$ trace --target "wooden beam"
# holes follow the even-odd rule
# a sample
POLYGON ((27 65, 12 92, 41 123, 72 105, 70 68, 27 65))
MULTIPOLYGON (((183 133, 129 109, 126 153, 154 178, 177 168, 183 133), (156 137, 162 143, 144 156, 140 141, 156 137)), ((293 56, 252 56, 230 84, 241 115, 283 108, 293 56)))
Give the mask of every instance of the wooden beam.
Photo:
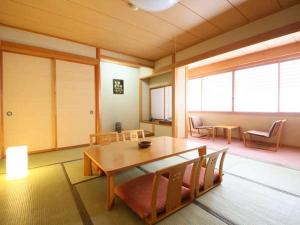
POLYGON ((300 42, 290 44, 258 52, 249 54, 231 59, 195 68, 189 69, 188 74, 189 78, 193 78, 211 75, 212 74, 224 72, 239 69, 248 67, 256 65, 261 65, 269 63, 273 63, 284 60, 292 59, 300 57, 300 42))
POLYGON ((5 153, 4 146, 4 133, 3 112, 3 51, 1 50, 2 42, 0 39, 0 153, 1 157, 4 157, 5 153))
POLYGON ((2 41, 1 50, 4 51, 22 54, 35 56, 48 58, 52 58, 69 61, 79 63, 92 65, 96 65, 98 60, 94 58, 79 55, 58 51, 27 45, 20 44, 12 42, 4 41, 2 41))
POLYGON ((95 131, 96 133, 100 133, 102 129, 102 124, 101 119, 102 121, 101 110, 101 49, 97 48, 96 51, 97 64, 95 66, 95 131))

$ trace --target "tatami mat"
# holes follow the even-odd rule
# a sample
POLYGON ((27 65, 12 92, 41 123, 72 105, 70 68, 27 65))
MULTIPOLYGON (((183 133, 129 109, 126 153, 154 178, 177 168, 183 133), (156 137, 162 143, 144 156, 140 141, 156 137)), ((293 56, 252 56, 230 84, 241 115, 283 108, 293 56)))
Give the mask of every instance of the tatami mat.
POLYGON ((71 183, 73 184, 87 180, 98 176, 84 176, 83 171, 83 160, 75 160, 77 161, 68 162, 63 164, 66 170, 66 171, 71 183))
POLYGON ((154 172, 160 169, 170 166, 186 161, 184 158, 175 156, 176 157, 172 157, 161 160, 146 164, 142 166, 139 166, 143 169, 149 172, 154 172))
POLYGON ((258 182, 292 193, 300 196, 300 171, 274 165, 248 159, 244 159, 243 163, 238 164, 226 171, 226 172, 258 182))
MULTIPOLYGON (((225 157, 224 165, 223 166, 223 170, 225 171, 239 164, 243 164, 247 159, 246 159, 242 157, 237 156, 229 154, 228 153, 225 157)), ((187 159, 193 159, 198 157, 198 151, 197 150, 193 151, 179 155, 187 159)), ((216 165, 217 169, 218 168, 220 160, 221 157, 218 158, 218 162, 216 165)), ((216 150, 208 149, 207 152, 208 153, 215 151, 216 150)))
POLYGON ((28 177, 19 180, 11 181, 5 180, 5 175, 0 175, 0 224, 7 225, 57 225, 61 224, 76 225, 82 224, 80 216, 77 209, 65 176, 60 164, 51 166, 30 170, 28 177))
MULTIPOLYGON (((88 148, 86 147, 82 147, 80 148, 76 148, 68 150, 64 150, 48 152, 35 154, 29 155, 29 168, 34 168, 53 164, 68 161, 74 160, 78 159, 83 158, 83 152, 88 148)), ((0 173, 5 173, 5 163, 6 163, 5 159, 1 159, 0 162, 0 173)))
POLYGON ((250 225, 254 224, 257 225, 264 225, 268 224, 277 225, 293 225, 300 224, 300 198, 294 197, 248 181, 226 174, 223 183, 199 198, 197 200, 219 214, 226 218, 230 218, 230 220, 237 224, 250 225))
MULTIPOLYGON (((120 200, 117 197, 115 203, 113 210, 107 212, 105 203, 106 201, 106 182, 105 177, 95 179, 75 185, 94 224, 117 225, 134 225, 139 224, 144 225, 145 223, 134 213, 120 200)), ((225 224, 215 217, 211 215, 194 204, 191 204, 172 215, 159 223, 157 224, 166 225, 220 225, 225 224)), ((116 183, 138 176, 142 175, 144 173, 138 169, 133 169, 117 176, 116 183)))

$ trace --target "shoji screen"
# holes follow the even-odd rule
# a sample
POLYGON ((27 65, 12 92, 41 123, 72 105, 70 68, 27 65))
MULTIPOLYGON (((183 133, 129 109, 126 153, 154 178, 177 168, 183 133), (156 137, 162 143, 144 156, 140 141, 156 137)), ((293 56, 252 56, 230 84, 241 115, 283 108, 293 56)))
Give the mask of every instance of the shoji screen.
POLYGON ((58 147, 74 146, 88 143, 90 134, 95 132, 95 97, 94 74, 94 66, 69 62, 57 60, 56 63, 56 87, 57 109, 57 125, 58 147))
POLYGON ((151 94, 150 92, 151 98, 151 117, 154 119, 164 119, 164 100, 164 88, 157 88, 155 89, 151 89, 151 94))
POLYGON ((30 151, 34 151, 54 148, 55 146, 53 110, 53 96, 52 63, 51 59, 42 58, 24 55, 3 52, 3 92, 4 124, 4 138, 5 146, 28 145, 30 151))

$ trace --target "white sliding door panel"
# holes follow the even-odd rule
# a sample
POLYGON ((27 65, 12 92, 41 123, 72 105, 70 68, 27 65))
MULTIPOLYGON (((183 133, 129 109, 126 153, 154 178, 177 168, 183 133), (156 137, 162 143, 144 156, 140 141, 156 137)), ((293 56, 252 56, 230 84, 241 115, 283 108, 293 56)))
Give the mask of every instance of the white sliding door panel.
POLYGON ((53 117, 53 97, 52 68, 52 63, 51 59, 30 56, 3 52, 3 96, 4 138, 5 146, 28 145, 30 151, 34 151, 54 148, 55 146, 54 128, 55 128, 53 117))
POLYGON ((94 66, 76 63, 57 60, 56 63, 56 87, 57 109, 57 125, 58 147, 64 147, 85 144, 89 143, 89 134, 95 133, 95 96, 94 73, 94 66))

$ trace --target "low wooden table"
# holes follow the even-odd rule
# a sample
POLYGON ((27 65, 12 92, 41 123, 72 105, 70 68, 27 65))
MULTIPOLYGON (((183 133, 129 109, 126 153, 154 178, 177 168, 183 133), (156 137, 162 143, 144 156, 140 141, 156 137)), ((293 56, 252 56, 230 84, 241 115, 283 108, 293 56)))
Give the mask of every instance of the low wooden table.
POLYGON ((232 131, 233 129, 237 129, 238 131, 239 137, 241 141, 242 136, 241 138, 241 130, 240 126, 223 125, 218 125, 213 127, 213 142, 215 139, 215 137, 217 133, 217 129, 220 128, 224 129, 223 130, 224 136, 225 138, 227 135, 227 140, 228 144, 231 144, 232 135, 232 131))
POLYGON ((167 137, 159 137, 147 138, 147 140, 151 140, 152 146, 146 149, 139 149, 137 141, 116 142, 103 146, 96 146, 92 149, 89 149, 84 152, 84 175, 88 176, 92 175, 92 169, 91 164, 92 162, 98 166, 100 170, 106 174, 107 178, 107 208, 111 210, 114 200, 114 179, 116 174, 122 171, 138 166, 162 159, 198 149, 200 149, 201 155, 206 154, 206 146, 200 143, 194 142, 186 139, 167 137))

